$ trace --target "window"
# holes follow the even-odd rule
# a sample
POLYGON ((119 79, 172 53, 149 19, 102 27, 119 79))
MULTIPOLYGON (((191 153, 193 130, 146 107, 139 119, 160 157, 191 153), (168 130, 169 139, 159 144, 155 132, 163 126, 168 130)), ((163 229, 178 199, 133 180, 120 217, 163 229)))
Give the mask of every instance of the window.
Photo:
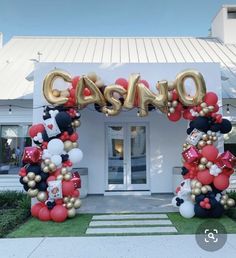
POLYGON ((224 147, 225 151, 228 150, 234 154, 236 157, 236 124, 233 124, 232 126, 232 130, 227 134, 224 135, 224 147))
POLYGON ((232 8, 228 8, 227 13, 228 20, 229 19, 236 19, 236 9, 232 8))

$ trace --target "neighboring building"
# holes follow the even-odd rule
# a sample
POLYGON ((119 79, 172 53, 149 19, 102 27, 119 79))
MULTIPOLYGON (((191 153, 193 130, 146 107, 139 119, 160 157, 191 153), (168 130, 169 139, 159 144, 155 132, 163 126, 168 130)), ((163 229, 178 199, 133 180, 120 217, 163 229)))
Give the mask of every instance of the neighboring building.
MULTIPOLYGON (((14 151, 18 145, 22 150, 25 145, 31 144, 30 140, 27 136, 27 129, 32 123, 32 115, 34 83, 34 65, 39 62, 72 63, 190 63, 219 63, 221 68, 221 75, 223 102, 224 106, 223 111, 225 116, 229 117, 234 124, 236 120, 236 109, 229 105, 236 105, 236 14, 236 5, 224 5, 212 21, 211 32, 211 36, 195 38, 191 37, 129 37, 125 38, 95 37, 90 38, 80 37, 53 37, 19 36, 14 37, 1 48, 2 42, 2 34, 0 34, 0 85, 1 89, 0 96, 0 133, 1 137, 0 144, 0 163, 6 163, 10 162, 14 165, 14 151), (229 108, 230 114, 227 113, 229 108)), ((114 149, 110 144, 109 156, 114 158, 121 155, 120 151, 120 141, 122 129, 117 128, 112 131, 108 132, 109 140, 116 139, 114 149)), ((226 141, 227 147, 235 152, 236 136, 236 126, 234 126, 231 134, 226 141)), ((134 138, 133 143, 138 154, 142 156, 146 152, 141 139, 134 138)), ((131 128, 131 134, 135 134, 137 137, 147 133, 146 129, 141 126, 135 128, 131 128)), ((91 187, 90 193, 103 193, 100 190, 93 192, 91 187)), ((139 178, 140 182, 147 179, 139 178)), ((120 180, 118 178, 110 179, 113 180, 120 180)), ((160 191, 165 193, 165 188, 160 191)))

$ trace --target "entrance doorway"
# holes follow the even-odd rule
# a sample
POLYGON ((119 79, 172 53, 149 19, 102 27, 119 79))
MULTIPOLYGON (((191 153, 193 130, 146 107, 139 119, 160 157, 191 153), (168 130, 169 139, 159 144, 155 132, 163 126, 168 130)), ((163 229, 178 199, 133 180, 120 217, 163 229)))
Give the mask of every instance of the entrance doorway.
POLYGON ((106 163, 107 171, 107 175, 106 179, 107 183, 107 191, 121 191, 144 190, 149 190, 149 182, 148 171, 149 169, 147 159, 147 152, 148 148, 147 143, 147 133, 148 126, 144 123, 115 123, 106 125, 106 135, 107 141, 106 145, 107 149, 106 154, 107 161, 106 163))

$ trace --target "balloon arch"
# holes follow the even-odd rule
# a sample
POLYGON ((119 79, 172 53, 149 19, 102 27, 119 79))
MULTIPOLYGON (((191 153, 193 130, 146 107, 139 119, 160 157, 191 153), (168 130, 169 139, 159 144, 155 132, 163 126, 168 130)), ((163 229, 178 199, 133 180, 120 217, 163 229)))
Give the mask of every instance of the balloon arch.
POLYGON ((79 173, 73 170, 82 159, 83 153, 78 147, 77 141, 79 136, 75 129, 80 126, 80 109, 84 108, 89 104, 93 104, 96 110, 110 116, 118 115, 123 109, 138 108, 138 116, 142 117, 148 115, 149 111, 158 108, 165 114, 170 121, 175 122, 183 118, 190 121, 187 131, 188 135, 182 151, 183 162, 182 173, 184 179, 181 184, 176 190, 177 195, 172 200, 173 205, 179 207, 180 214, 188 219, 194 216, 201 217, 220 217, 226 209, 235 206, 234 200, 228 197, 225 190, 228 188, 230 177, 234 171, 236 159, 228 150, 220 154, 216 144, 221 135, 230 132, 232 127, 231 123, 219 114, 218 97, 214 92, 207 92, 203 76, 195 70, 187 70, 178 74, 174 82, 159 81, 156 86, 158 94, 152 92, 149 88, 149 83, 145 80, 141 79, 139 74, 132 74, 129 79, 118 78, 113 85, 105 86, 100 78, 94 73, 90 73, 86 76, 72 78, 70 74, 59 70, 54 70, 45 77, 43 85, 43 95, 52 106, 45 107, 43 115, 43 123, 32 125, 29 130, 29 134, 36 146, 25 148, 22 161, 24 166, 19 170, 20 181, 30 197, 36 197, 39 202, 32 206, 31 211, 32 215, 43 221, 52 220, 56 222, 61 222, 76 215, 76 210, 81 205, 79 188, 81 183, 79 173), (195 85, 195 96, 188 96, 185 86, 185 79, 192 79, 195 85), (54 82, 58 77, 71 85, 65 90, 53 89, 54 82))

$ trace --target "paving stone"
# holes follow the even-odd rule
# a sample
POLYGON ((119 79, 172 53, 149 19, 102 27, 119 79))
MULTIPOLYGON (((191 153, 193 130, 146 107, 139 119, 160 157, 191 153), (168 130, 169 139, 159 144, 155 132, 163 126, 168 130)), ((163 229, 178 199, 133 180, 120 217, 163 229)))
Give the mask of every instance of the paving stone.
POLYGON ((106 215, 97 215, 93 216, 92 220, 112 220, 129 219, 164 219, 169 217, 165 214, 118 214, 116 215, 112 214, 108 215, 110 214, 106 215))
POLYGON ((95 221, 91 221, 89 225, 90 227, 93 226, 134 226, 139 225, 137 226, 144 225, 172 225, 172 222, 169 220, 164 220, 158 219, 160 220, 119 220, 95 221))
POLYGON ((86 232, 86 234, 134 234, 153 233, 174 233, 178 231, 174 228, 176 227, 172 227, 166 226, 168 227, 164 227, 158 226, 160 227, 132 227, 116 228, 112 227, 108 228, 88 228, 86 232))

